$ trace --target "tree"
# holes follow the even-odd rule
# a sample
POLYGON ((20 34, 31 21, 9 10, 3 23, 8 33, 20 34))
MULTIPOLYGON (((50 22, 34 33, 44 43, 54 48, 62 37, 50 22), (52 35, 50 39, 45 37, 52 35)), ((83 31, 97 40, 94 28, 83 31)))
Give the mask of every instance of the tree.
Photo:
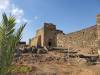
POLYGON ((15 22, 16 18, 15 20, 14 16, 9 16, 8 18, 4 12, 2 15, 2 22, 0 24, 0 75, 5 75, 7 73, 8 69, 12 62, 15 50, 17 44, 21 39, 23 29, 24 29, 26 24, 22 24, 17 30, 15 29, 16 21, 15 22))

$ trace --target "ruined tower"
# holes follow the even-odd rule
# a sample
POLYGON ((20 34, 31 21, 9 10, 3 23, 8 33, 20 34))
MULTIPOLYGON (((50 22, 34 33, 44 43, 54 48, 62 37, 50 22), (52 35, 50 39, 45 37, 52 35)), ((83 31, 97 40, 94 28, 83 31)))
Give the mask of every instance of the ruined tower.
POLYGON ((56 46, 56 25, 55 25, 51 23, 44 23, 44 46, 51 47, 49 46, 54 47, 56 46))
POLYGON ((56 45, 56 26, 54 24, 50 23, 44 23, 43 27, 37 30, 36 32, 36 36, 30 40, 30 44, 31 46, 42 47, 46 46, 47 47, 55 47, 56 45))

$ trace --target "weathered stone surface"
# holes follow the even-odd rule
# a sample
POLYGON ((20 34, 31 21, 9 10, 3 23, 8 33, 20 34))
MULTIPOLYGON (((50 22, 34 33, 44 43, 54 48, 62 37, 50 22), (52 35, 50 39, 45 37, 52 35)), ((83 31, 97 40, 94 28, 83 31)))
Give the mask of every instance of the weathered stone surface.
POLYGON ((95 41, 97 37, 96 30, 96 25, 91 27, 90 27, 79 31, 68 34, 65 35, 61 34, 57 35, 57 46, 65 47, 69 47, 67 46, 72 47, 84 47, 82 48, 87 47, 92 47, 96 46, 96 42, 95 41))

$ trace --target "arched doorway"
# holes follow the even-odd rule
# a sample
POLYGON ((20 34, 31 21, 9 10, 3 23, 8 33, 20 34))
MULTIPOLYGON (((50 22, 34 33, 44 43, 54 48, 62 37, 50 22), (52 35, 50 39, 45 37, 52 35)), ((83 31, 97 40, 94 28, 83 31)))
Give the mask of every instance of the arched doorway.
POLYGON ((48 42, 48 46, 51 47, 52 47, 52 39, 49 39, 48 42))

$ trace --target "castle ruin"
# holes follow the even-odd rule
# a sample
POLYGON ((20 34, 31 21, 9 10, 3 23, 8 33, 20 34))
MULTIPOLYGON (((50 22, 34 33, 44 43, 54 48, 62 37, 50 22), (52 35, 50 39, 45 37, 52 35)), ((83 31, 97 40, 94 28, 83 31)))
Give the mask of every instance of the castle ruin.
POLYGON ((96 25, 89 27, 85 29, 83 29, 79 31, 74 32, 67 34, 63 33, 63 31, 57 29, 56 27, 57 26, 51 23, 44 23, 43 27, 36 31, 36 36, 29 41, 29 42, 31 46, 42 47, 46 46, 47 47, 62 47, 67 48, 69 46, 73 47, 74 49, 74 47, 87 48, 96 48, 94 47, 99 48, 100 46, 100 15, 99 13, 96 17, 96 25))

